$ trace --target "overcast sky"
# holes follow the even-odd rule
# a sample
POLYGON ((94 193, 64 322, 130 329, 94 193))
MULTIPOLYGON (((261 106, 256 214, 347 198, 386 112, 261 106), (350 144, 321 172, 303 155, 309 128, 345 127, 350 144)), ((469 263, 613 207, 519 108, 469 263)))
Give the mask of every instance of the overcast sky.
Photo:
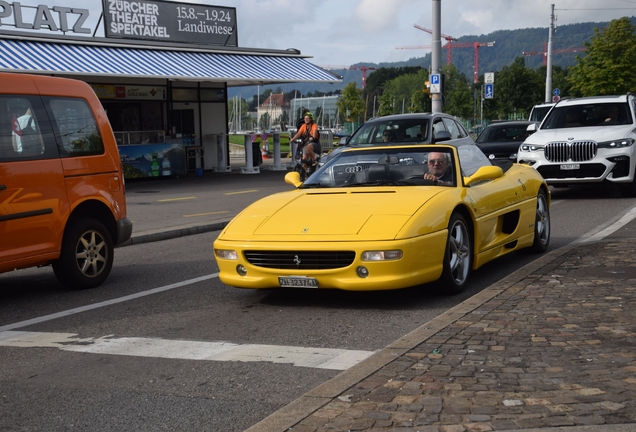
MULTIPOLYGON (((431 35, 415 28, 414 24, 427 28, 432 28, 432 1, 428 0, 212 0, 188 2, 237 8, 238 44, 242 47, 280 49, 297 48, 305 55, 313 57, 310 61, 318 65, 349 65, 361 62, 375 63, 399 61, 422 56, 429 50, 395 49, 399 46, 431 45, 431 35)), ((557 29, 559 25, 587 22, 601 22, 636 14, 636 0, 442 0, 441 5, 441 33, 455 37, 470 35, 484 35, 496 30, 545 27, 547 40, 550 21, 551 4, 555 5, 557 29)), ((91 10, 91 19, 87 24, 93 30, 102 8, 102 0, 21 0, 22 5, 75 6, 91 10)), ((96 36, 104 36, 103 29, 100 25, 96 36)), ((543 47, 529 47, 525 50, 539 50, 543 47)), ((582 36, 581 44, 587 40, 582 36)))

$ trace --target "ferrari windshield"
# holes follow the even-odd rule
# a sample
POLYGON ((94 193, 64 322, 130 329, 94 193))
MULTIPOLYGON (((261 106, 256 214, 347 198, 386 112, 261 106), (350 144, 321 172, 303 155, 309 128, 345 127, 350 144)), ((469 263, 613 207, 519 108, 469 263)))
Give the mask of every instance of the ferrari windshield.
POLYGON ((390 119, 378 121, 374 121, 366 123, 360 127, 347 143, 350 146, 378 145, 384 143, 388 145, 392 143, 416 143, 429 142, 428 132, 429 128, 429 118, 402 118, 400 119, 390 119))
POLYGON ((454 186, 456 182, 453 166, 455 166, 453 152, 447 147, 419 147, 396 148, 377 147, 347 150, 340 153, 308 178, 301 188, 380 186, 398 186, 437 185, 454 186))

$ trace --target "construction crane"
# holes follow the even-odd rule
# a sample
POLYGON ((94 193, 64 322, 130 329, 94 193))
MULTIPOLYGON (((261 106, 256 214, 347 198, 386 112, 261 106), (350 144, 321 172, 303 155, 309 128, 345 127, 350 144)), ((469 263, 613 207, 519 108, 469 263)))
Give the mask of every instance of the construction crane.
MULTIPOLYGON (((494 46, 495 42, 475 42, 455 43, 459 40, 454 37, 440 33, 440 36, 446 40, 446 44, 442 47, 447 49, 447 65, 452 64, 451 49, 458 48, 473 47, 474 51, 474 58, 473 73, 474 83, 477 83, 479 79, 479 47, 489 47, 494 46)), ((396 49, 422 49, 431 48, 427 45, 422 46, 406 47, 396 47, 396 49)), ((414 23, 414 27, 433 35, 433 30, 422 27, 414 23)))
MULTIPOLYGON (((547 43, 544 43, 544 50, 540 52, 538 51, 523 51, 521 55, 527 56, 542 55, 543 61, 543 66, 547 65, 547 51, 546 49, 547 43)), ((582 52, 586 51, 586 47, 580 47, 576 48, 570 48, 554 50, 553 49, 552 54, 556 54, 576 52, 582 52)))
POLYGON ((475 84, 479 81, 479 48, 484 47, 491 47, 495 45, 495 41, 491 42, 471 42, 459 43, 453 44, 453 48, 458 48, 473 47, 474 51, 473 79, 475 84))
MULTIPOLYGON (((443 47, 447 49, 447 65, 450 65, 452 63, 451 52, 451 47, 452 49, 451 43, 454 42, 458 41, 458 39, 454 37, 443 34, 440 34, 441 37, 445 39, 447 43, 443 47)), ((414 27, 418 29, 428 33, 432 35, 434 32, 430 29, 422 27, 414 23, 414 27)))
POLYGON ((329 70, 361 70, 362 74, 362 89, 365 89, 366 83, 367 71, 372 70, 377 70, 377 68, 370 67, 364 66, 349 66, 327 65, 320 65, 321 68, 329 70))
MULTIPOLYGON (((460 48, 473 47, 474 51, 474 58, 473 73, 474 83, 477 83, 479 80, 479 47, 491 47, 495 45, 495 41, 491 42, 476 42, 448 43, 444 46, 447 47, 449 53, 451 48, 455 49, 460 48)), ((432 47, 429 45, 422 45, 420 46, 406 46, 396 47, 396 49, 429 49, 432 47)), ((450 56, 448 56, 446 61, 450 61, 450 56)))
POLYGON ((399 50, 410 49, 430 49, 433 47, 430 45, 419 45, 417 46, 399 46, 395 48, 399 50))

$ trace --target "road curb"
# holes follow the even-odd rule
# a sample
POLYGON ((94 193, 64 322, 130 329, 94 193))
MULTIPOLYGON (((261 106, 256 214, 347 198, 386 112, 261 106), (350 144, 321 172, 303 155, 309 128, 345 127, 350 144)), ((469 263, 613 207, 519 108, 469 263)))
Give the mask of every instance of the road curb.
MULTIPOLYGON (((558 266, 558 260, 574 249, 589 247, 605 241, 571 244, 549 252, 466 300, 390 344, 361 362, 308 392, 249 428, 244 432, 259 432, 286 431, 330 402, 340 394, 368 377, 448 326, 522 281, 541 268, 548 270, 558 266)), ((568 428, 567 432, 587 432, 593 429, 577 429, 568 428)), ((609 431, 636 431, 636 429, 605 429, 609 431)), ((560 431, 564 428, 552 428, 547 430, 560 431)))
POLYGON ((210 224, 189 226, 183 227, 178 227, 174 229, 166 230, 158 230, 155 232, 147 232, 134 235, 127 241, 117 246, 122 247, 160 241, 209 232, 215 231, 219 231, 225 228, 229 221, 222 221, 210 224))

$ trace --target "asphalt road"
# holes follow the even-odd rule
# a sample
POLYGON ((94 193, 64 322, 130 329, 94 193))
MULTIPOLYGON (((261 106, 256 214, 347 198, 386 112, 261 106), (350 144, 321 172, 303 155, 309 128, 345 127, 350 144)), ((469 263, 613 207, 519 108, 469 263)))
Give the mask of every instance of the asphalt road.
MULTIPOLYGON (((338 291, 288 290, 254 291, 231 288, 219 283, 211 246, 217 231, 117 248, 115 266, 106 284, 96 290, 68 291, 57 283, 50 268, 34 269, 0 275, 0 331, 27 332, 21 346, 0 346, 0 430, 207 430, 242 431, 318 385, 336 376, 340 370, 299 365, 299 357, 282 364, 282 349, 309 350, 314 356, 332 350, 371 352, 378 350, 536 258, 528 255, 509 255, 476 271, 467 292, 450 298, 422 288, 370 293, 351 293, 338 291), (267 361, 245 355, 222 360, 191 359, 187 356, 212 344, 243 347, 270 355, 267 361), (123 343, 129 337, 135 346, 149 346, 143 354, 123 350, 119 353, 86 351, 104 341, 123 343)), ((136 236, 160 230, 218 223, 230 218, 255 199, 291 187, 281 182, 285 172, 264 171, 257 175, 219 173, 183 179, 128 183, 129 217, 134 221, 136 236)), ((622 199, 613 188, 580 188, 553 190, 551 249, 601 236, 635 237, 636 224, 628 219, 636 199, 622 199)))

